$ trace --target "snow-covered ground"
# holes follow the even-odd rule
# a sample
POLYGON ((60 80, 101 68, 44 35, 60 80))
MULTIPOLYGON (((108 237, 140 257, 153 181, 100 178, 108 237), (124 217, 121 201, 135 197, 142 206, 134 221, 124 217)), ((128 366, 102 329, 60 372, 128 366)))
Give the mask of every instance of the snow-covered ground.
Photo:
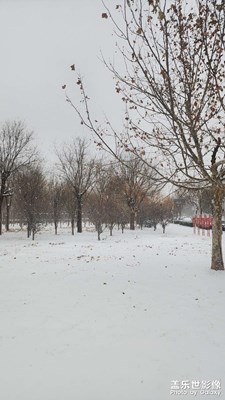
POLYGON ((225 399, 225 273, 210 271, 210 255, 211 239, 206 236, 193 235, 193 229, 170 224, 164 236, 159 228, 155 233, 152 229, 120 232, 115 230, 112 238, 106 232, 102 234, 102 241, 98 242, 96 232, 85 232, 72 237, 66 228, 59 230, 58 236, 46 231, 39 233, 34 242, 26 238, 26 232, 10 232, 0 237, 0 400, 167 400, 172 398, 181 399, 225 399), (205 394, 221 386, 221 394, 205 394), (196 396, 193 391, 194 381, 199 381, 196 396), (183 391, 184 395, 178 394, 178 389, 183 391), (207 380, 208 392, 204 388, 207 380), (179 388, 172 391, 173 385, 179 388))

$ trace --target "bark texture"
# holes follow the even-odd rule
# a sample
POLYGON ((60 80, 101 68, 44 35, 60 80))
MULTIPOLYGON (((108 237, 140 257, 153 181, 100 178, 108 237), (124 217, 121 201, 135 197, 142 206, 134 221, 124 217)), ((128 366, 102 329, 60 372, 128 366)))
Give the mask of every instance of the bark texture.
POLYGON ((77 198, 77 231, 78 233, 82 233, 82 198, 83 197, 79 196, 77 198))
POLYGON ((222 210, 223 212, 222 206, 223 202, 224 192, 223 188, 219 187, 215 187, 214 189, 213 204, 213 213, 212 236, 212 252, 211 269, 216 270, 224 270, 224 266, 222 250, 222 210))

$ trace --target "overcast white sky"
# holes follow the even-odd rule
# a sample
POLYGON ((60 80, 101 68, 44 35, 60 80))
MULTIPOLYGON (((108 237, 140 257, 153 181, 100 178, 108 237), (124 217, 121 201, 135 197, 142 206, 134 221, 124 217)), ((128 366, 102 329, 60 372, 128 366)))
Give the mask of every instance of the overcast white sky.
MULTIPOLYGON (((54 143, 61 143, 69 140, 73 137, 86 134, 73 111, 66 102, 61 86, 65 83, 69 86, 69 91, 72 95, 76 93, 74 76, 70 69, 70 65, 75 63, 77 71, 83 74, 86 84, 95 112, 105 111, 107 115, 116 117, 121 106, 120 101, 114 92, 114 84, 110 74, 98 58, 102 49, 107 59, 114 53, 114 39, 112 35, 112 27, 109 21, 101 18, 101 14, 104 10, 101 0, 0 0, 0 35, 1 39, 0 88, 0 121, 17 118, 25 121, 29 129, 34 130, 41 153, 49 158, 54 151, 54 143)), ((74 101, 78 103, 80 99, 75 95, 74 101)))

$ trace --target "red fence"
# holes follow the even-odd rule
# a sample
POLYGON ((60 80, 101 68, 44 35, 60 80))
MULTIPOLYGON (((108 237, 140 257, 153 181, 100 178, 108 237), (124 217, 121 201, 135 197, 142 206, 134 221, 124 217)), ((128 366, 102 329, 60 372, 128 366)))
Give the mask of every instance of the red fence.
POLYGON ((200 233, 200 229, 202 229, 202 235, 206 234, 205 233, 205 230, 207 230, 207 235, 210 236, 210 230, 212 227, 212 220, 213 220, 212 216, 202 215, 195 215, 192 219, 193 227, 194 229, 194 233, 196 233, 196 227, 198 230, 199 235, 200 233))

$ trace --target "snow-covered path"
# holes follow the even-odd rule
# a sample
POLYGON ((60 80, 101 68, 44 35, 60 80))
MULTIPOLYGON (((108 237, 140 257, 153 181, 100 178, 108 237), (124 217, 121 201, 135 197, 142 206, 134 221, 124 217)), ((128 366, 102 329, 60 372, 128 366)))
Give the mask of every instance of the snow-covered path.
POLYGON ((85 232, 73 237, 63 229, 57 237, 48 232, 40 233, 34 243, 26 238, 26 234, 21 232, 4 234, 0 240, 0 400, 166 400, 171 398, 200 399, 216 399, 217 395, 190 394, 182 395, 170 395, 171 381, 207 381, 220 380, 222 385, 220 399, 225 399, 225 382, 224 378, 225 364, 225 273, 209 270, 211 238, 193 235, 191 228, 170 225, 164 236, 159 229, 155 232, 148 228, 122 234, 116 230, 113 237, 103 234, 103 240, 99 243, 95 233, 85 232))

